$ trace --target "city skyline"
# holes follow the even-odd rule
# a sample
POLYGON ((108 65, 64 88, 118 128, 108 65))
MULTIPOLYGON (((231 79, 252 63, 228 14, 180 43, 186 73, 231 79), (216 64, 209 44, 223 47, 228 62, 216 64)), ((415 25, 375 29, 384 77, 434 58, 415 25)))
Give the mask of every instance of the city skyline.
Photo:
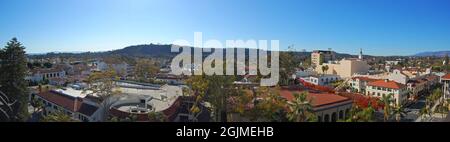
POLYGON ((312 1, 308 0, 296 1, 259 1, 254 0, 242 1, 227 1, 217 0, 213 1, 199 0, 193 1, 171 0, 167 1, 159 0, 146 1, 142 0, 123 1, 119 0, 67 0, 63 1, 53 0, 34 1, 30 0, 2 0, 0 4, 1 21, 0 26, 0 41, 3 45, 13 37, 17 37, 27 48, 27 53, 104 51, 119 49, 132 45, 145 44, 169 44, 178 39, 184 39, 192 41, 194 32, 203 32, 204 39, 233 40, 273 40, 280 40, 281 49, 285 49, 290 45, 295 45, 296 50, 300 51, 304 49, 308 51, 332 48, 335 52, 357 55, 360 48, 364 49, 364 54, 385 56, 394 55, 411 55, 426 51, 441 51, 449 49, 450 43, 450 10, 446 7, 450 2, 442 0, 425 1, 421 0, 410 1, 406 0, 389 1, 385 0, 373 0, 357 1, 353 0, 333 1, 326 0, 312 1))

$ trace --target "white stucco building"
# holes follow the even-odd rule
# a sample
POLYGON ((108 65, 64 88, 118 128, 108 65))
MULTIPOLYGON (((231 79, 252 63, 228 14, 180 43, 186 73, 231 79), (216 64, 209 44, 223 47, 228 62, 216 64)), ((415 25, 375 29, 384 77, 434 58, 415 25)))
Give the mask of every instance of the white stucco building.
POLYGON ((401 105, 407 102, 408 96, 408 92, 405 85, 398 83, 394 81, 386 80, 379 80, 377 81, 369 82, 367 85, 366 92, 365 94, 369 96, 382 98, 380 97, 387 95, 394 95, 391 97, 395 100, 393 100, 396 105, 401 105))

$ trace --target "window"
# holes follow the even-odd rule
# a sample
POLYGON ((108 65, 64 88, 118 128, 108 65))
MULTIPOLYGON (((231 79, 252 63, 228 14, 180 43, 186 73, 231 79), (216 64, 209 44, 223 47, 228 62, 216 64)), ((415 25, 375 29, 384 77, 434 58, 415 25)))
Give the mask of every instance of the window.
POLYGON ((332 122, 336 122, 337 120, 337 116, 336 112, 333 112, 332 115, 331 120, 332 122))
POLYGON ((324 122, 330 122, 330 117, 327 113, 324 118, 324 122))

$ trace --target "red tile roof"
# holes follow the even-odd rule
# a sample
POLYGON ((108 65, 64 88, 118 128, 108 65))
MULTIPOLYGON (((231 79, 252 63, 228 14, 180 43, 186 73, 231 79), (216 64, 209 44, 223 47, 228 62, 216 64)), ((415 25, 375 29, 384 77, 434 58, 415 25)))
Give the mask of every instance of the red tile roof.
POLYGON ((443 78, 441 79, 450 80, 450 73, 448 74, 447 74, 441 77, 443 78))
POLYGON ((37 96, 41 97, 43 99, 73 112, 79 112, 86 115, 91 116, 98 108, 98 107, 84 103, 82 98, 76 98, 71 96, 65 95, 55 91, 49 91, 45 92, 42 92, 37 94, 37 96))
MULTIPOLYGON (((313 107, 320 107, 328 105, 332 105, 338 103, 346 101, 347 101, 351 100, 348 98, 333 94, 325 93, 316 93, 308 92, 307 98, 312 101, 311 102, 313 107)), ((292 101, 294 98, 294 93, 301 93, 300 91, 282 90, 281 89, 280 94, 281 96, 285 98, 289 101, 292 101)))
POLYGON ((374 86, 387 88, 396 89, 400 89, 405 87, 405 86, 401 84, 394 81, 379 80, 377 81, 370 82, 369 81, 368 86, 374 86))
POLYGON ((75 112, 81 103, 82 99, 81 101, 79 98, 70 97, 72 96, 63 95, 55 91, 47 91, 49 92, 44 92, 37 94, 40 97, 48 101, 58 105, 68 110, 75 112))

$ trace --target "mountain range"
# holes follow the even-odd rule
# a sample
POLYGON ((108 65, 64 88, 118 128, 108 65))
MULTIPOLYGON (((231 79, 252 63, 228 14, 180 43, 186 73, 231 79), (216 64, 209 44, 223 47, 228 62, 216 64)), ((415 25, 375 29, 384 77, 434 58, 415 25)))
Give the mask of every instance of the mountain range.
MULTIPOLYGON (((136 45, 130 46, 120 49, 110 51, 98 52, 90 52, 78 53, 80 52, 72 53, 58 53, 54 52, 45 54, 30 54, 29 57, 43 57, 41 56, 50 57, 62 57, 60 56, 67 57, 100 57, 114 55, 120 55, 134 57, 147 57, 168 58, 172 58, 180 53, 175 52, 171 52, 172 45, 168 44, 163 45, 159 44, 144 44, 142 45, 136 45)), ((423 52, 411 56, 423 57, 430 56, 435 56, 442 57, 450 53, 450 51, 440 51, 436 52, 423 52)), ((336 53, 336 58, 354 58, 358 56, 344 53, 336 53)), ((297 55, 306 57, 311 55, 311 52, 301 51, 303 52, 293 51, 297 55)), ((377 56, 364 55, 366 58, 377 57, 377 56)), ((246 49, 246 56, 250 50, 256 50, 254 49, 246 49)), ((204 56, 210 55, 208 53, 203 52, 204 56)), ((192 52, 195 47, 190 47, 192 52)), ((286 50, 281 52, 287 52, 286 50)), ((402 56, 397 56, 400 57, 402 56)))
POLYGON ((436 51, 434 52, 424 52, 418 53, 412 56, 424 57, 431 56, 443 57, 449 54, 450 54, 450 51, 436 51))

